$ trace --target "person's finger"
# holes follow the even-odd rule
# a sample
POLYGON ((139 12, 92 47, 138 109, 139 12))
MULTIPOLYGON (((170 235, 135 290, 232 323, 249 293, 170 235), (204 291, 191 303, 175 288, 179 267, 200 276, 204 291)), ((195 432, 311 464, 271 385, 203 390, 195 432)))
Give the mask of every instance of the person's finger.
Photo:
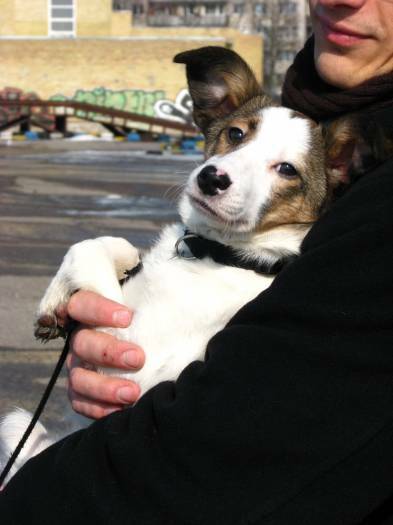
POLYGON ((140 394, 140 389, 138 385, 129 380, 98 374, 97 372, 79 367, 75 367, 70 369, 69 378, 69 391, 71 394, 71 402, 74 395, 81 397, 86 398, 95 402, 104 403, 112 405, 130 405, 136 402, 140 394))
POLYGON ((77 360, 73 352, 69 352, 66 358, 66 362, 65 362, 68 373, 69 373, 72 367, 77 366, 81 366, 80 361, 78 358, 77 360))
POLYGON ((112 405, 100 402, 94 401, 88 399, 71 392, 70 394, 71 404, 74 411, 86 417, 93 419, 99 419, 108 415, 112 413, 123 409, 125 405, 112 405))
POLYGON ((125 306, 103 297, 93 292, 82 290, 72 295, 67 305, 67 313, 69 317, 83 324, 94 326, 103 326, 124 328, 130 325, 132 317, 132 312, 125 306))
POLYGON ((136 345, 126 341, 122 341, 111 335, 103 332, 99 332, 89 329, 83 328, 76 331, 73 335, 71 341, 71 347, 76 357, 93 365, 107 367, 138 370, 144 365, 144 353, 142 349, 136 345))
POLYGON ((69 319, 68 317, 66 305, 62 304, 56 308, 55 314, 57 323, 57 325, 61 327, 65 327, 69 319))

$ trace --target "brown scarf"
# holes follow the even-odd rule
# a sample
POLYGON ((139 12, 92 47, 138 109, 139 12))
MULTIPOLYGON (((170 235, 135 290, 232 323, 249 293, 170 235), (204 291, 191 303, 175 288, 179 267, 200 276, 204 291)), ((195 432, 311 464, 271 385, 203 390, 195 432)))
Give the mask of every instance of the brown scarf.
POLYGON ((288 71, 284 83, 282 95, 282 101, 283 105, 301 112, 318 121, 334 118, 347 113, 364 110, 370 113, 393 104, 393 72, 382 76, 376 77, 355 88, 342 90, 329 85, 320 78, 315 68, 314 61, 314 40, 312 36, 306 43, 304 47, 297 55, 293 64, 288 71))

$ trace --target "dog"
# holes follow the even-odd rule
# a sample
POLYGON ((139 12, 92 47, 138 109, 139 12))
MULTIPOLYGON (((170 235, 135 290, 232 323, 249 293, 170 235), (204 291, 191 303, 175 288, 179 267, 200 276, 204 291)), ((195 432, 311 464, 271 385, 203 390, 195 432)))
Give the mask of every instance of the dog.
MULTIPOLYGON (((194 120, 205 136, 205 161, 191 173, 181 198, 179 208, 182 223, 167 226, 152 249, 141 258, 136 248, 123 238, 104 237, 84 241, 71 247, 39 305, 36 335, 43 340, 59 335, 56 319, 56 309, 68 301, 72 293, 80 289, 91 290, 117 302, 126 304, 135 312, 131 326, 125 329, 101 329, 120 338, 138 343, 146 351, 146 363, 139 372, 105 369, 102 373, 131 378, 139 384, 142 394, 161 381, 176 379, 185 367, 193 361, 203 359, 207 342, 222 329, 239 309, 269 287, 278 271, 283 271, 299 254, 304 237, 329 204, 335 188, 345 180, 352 151, 352 137, 345 125, 334 126, 334 137, 304 115, 275 104, 264 94, 249 66, 233 51, 219 47, 206 47, 177 54, 174 61, 186 65, 188 85, 193 104, 194 120)), ((5 417, 0 426, 0 451, 4 462, 14 448, 31 417, 27 412, 18 410, 5 417)), ((42 425, 38 424, 14 466, 12 474, 28 459, 54 442, 42 425)))

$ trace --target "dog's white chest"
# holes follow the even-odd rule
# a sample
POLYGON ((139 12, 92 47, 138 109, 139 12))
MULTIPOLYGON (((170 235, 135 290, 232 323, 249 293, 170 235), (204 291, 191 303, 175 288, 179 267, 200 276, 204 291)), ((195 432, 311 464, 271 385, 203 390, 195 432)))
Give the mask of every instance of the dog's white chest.
POLYGON ((140 386, 143 392, 160 381, 176 379, 185 366, 194 360, 203 358, 208 340, 223 327, 239 309, 271 284, 272 278, 259 275, 252 271, 217 264, 209 258, 201 260, 187 260, 175 256, 174 245, 183 232, 181 225, 175 225, 165 229, 158 244, 143 258, 143 270, 123 286, 124 302, 135 311, 132 323, 129 329, 121 331, 121 337, 136 342, 146 351, 146 363, 142 370, 133 374, 115 371, 116 375, 132 377, 140 386))

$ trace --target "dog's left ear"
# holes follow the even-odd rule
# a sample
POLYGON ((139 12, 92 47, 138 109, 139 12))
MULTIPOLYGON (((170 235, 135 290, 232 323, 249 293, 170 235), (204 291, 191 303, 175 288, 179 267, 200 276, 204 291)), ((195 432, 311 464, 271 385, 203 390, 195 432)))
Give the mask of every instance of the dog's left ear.
POLYGON ((193 102, 193 113, 195 122, 201 129, 204 134, 212 122, 227 115, 256 95, 261 95, 262 91, 252 71, 245 61, 235 52, 222 47, 210 46, 176 54, 173 62, 186 64, 186 70, 189 89, 193 102))
POLYGON ((350 171, 354 166, 357 154, 358 135, 355 123, 351 118, 344 117, 323 125, 322 132, 324 137, 326 157, 326 167, 329 180, 331 187, 335 188, 341 184, 348 184, 350 181, 350 171))

